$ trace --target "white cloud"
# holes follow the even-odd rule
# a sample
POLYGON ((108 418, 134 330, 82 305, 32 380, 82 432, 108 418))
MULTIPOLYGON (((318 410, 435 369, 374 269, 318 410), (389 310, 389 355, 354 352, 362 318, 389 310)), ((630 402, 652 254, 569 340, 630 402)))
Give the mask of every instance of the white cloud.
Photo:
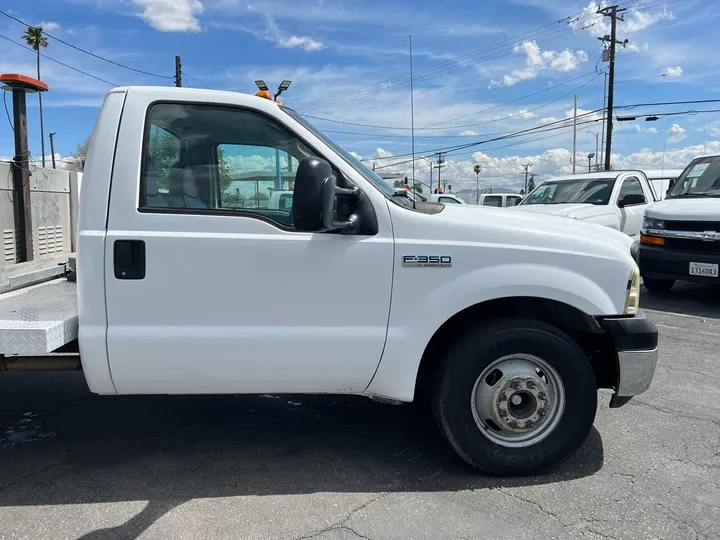
POLYGON ((513 50, 517 54, 526 54, 526 68, 513 70, 508 74, 504 75, 502 81, 491 80, 491 86, 512 86, 524 80, 530 80, 536 78, 541 71, 547 70, 565 72, 575 69, 582 63, 588 60, 587 54, 581 50, 574 52, 568 49, 559 52, 551 50, 541 51, 536 41, 525 41, 521 44, 515 46, 513 50))
MULTIPOLYGON (((589 33, 592 37, 600 37, 610 34, 610 18, 597 13, 598 8, 608 6, 607 2, 603 1, 599 3, 593 0, 586 6, 581 14, 567 22, 575 32, 589 33)), ((624 20, 617 25, 618 38, 622 35, 628 35, 632 32, 640 32, 661 21, 675 19, 674 15, 666 6, 661 10, 657 9, 645 11, 633 8, 624 14, 624 20)))
MULTIPOLYGON (((475 189, 475 176, 472 169, 475 164, 479 164, 484 168, 480 177, 481 187, 502 187, 520 190, 524 183, 523 163, 532 163, 531 172, 536 175, 536 183, 540 183, 551 176, 572 173, 571 153, 569 149, 555 147, 534 155, 515 155, 495 157, 482 151, 476 152, 464 159, 453 159, 452 155, 448 155, 441 175, 452 187, 452 191, 456 193, 464 189, 475 189)), ((637 169, 684 168, 690 161, 699 155, 710 153, 720 153, 720 141, 709 141, 705 143, 672 150, 654 152, 648 148, 626 155, 612 153, 612 166, 614 170, 637 169)), ((411 169, 408 163, 392 167, 387 167, 378 171, 398 173, 411 176, 411 169)), ((577 155, 586 155, 594 150, 594 139, 591 147, 581 148, 577 155)), ((419 174, 416 166, 416 178, 427 183, 427 172, 419 174)), ((388 165, 390 160, 381 160, 376 162, 378 167, 388 165)), ((375 158, 381 153, 386 156, 391 154, 386 151, 378 148, 375 158)), ((399 156, 398 161, 408 159, 399 156)))
POLYGON ((475 131, 471 130, 466 130, 459 133, 459 136, 475 136, 479 135, 479 133, 475 131))
POLYGON ((687 137, 686 133, 686 129, 682 128, 679 124, 673 124, 667 131, 668 135, 667 142, 671 143, 675 143, 680 142, 687 137))
POLYGON ((710 130, 710 134, 711 136, 716 138, 720 138, 720 128, 716 127, 715 127, 710 130))
POLYGON ((324 44, 307 36, 297 36, 293 35, 288 38, 278 40, 278 46, 285 48, 295 48, 297 47, 302 48, 306 51, 310 52, 319 50, 324 48, 324 44))
POLYGON ((683 70, 681 66, 670 66, 665 68, 664 67, 663 74, 664 76, 671 77, 681 77, 683 74, 683 70))
POLYGON ((132 1, 144 11, 139 16, 155 29, 164 32, 176 32, 199 31, 200 25, 197 16, 203 13, 204 7, 200 0, 134 0, 132 1))
POLYGON ((509 112, 503 115, 497 115, 491 118, 492 120, 515 119, 531 119, 536 117, 537 115, 533 112, 527 110, 523 109, 516 112, 509 112))
POLYGON ((44 22, 46 21, 41 21, 43 22, 38 23, 38 26, 42 27, 44 31, 51 32, 60 28, 60 24, 56 22, 50 21, 44 22))
POLYGON ((639 133, 644 133, 657 134, 658 132, 657 128, 654 127, 644 128, 639 124, 634 124, 635 130, 639 133))

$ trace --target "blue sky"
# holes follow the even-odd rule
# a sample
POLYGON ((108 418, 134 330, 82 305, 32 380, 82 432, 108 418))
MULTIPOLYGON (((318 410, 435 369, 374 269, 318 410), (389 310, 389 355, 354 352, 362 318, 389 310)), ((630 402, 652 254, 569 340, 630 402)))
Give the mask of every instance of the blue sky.
MULTIPOLYGON (((162 77, 154 77, 112 65, 52 39, 43 54, 103 80, 93 79, 43 57, 41 61, 42 77, 51 88, 44 97, 45 132, 55 131, 56 153, 65 157, 90 133, 103 95, 113 85, 172 85, 174 55, 182 55, 186 86, 254 92, 253 79, 264 78, 272 87, 285 78, 294 81, 283 102, 308 115, 345 122, 311 119, 348 149, 367 159, 410 153, 409 129, 410 124, 408 35, 413 34, 415 81, 415 124, 419 154, 559 121, 571 114, 574 91, 578 93, 581 114, 603 107, 602 46, 597 37, 606 33, 607 19, 595 15, 597 3, 589 1, 501 0, 432 2, 428 0, 180 0, 6 0, 0 8, 31 24, 42 24, 49 34, 105 58, 162 77)), ((629 43, 618 55, 616 105, 715 98, 720 76, 717 30, 720 16, 716 0, 629 0, 618 4, 629 8, 617 35, 629 43)), ((720 113, 665 117, 656 122, 630 122, 617 125, 613 150, 615 166, 660 166, 665 149, 665 166, 684 166, 697 153, 720 150, 720 113)), ((570 171, 571 129, 563 129, 449 153, 443 175, 453 180, 457 189, 475 184, 471 166, 479 162, 486 185, 512 185, 526 161, 541 175, 570 171)), ((0 38, 0 72, 34 73, 34 53, 0 38)), ((578 128, 578 167, 587 167, 587 152, 595 152, 595 137, 586 131, 601 131, 600 121, 578 128)), ((41 155, 36 99, 29 97, 29 137, 33 157, 41 155)), ((0 34, 20 44, 24 26, 0 15, 0 34)), ((720 104, 639 108, 633 114, 720 108, 720 104)), ((13 155, 9 126, 0 129, 0 157, 13 155)), ((416 178, 427 182, 429 165, 421 160, 416 166, 416 178)), ((382 169, 410 174, 409 163, 382 169)), ((376 159, 376 167, 403 160, 376 159)), ((587 114, 582 120, 596 120, 597 115, 587 114)))

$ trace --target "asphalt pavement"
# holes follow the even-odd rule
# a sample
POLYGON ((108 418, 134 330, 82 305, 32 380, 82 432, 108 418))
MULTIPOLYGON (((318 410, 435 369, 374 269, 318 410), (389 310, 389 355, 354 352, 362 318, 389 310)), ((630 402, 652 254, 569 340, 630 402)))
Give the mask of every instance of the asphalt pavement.
POLYGON ((501 479, 478 475, 455 458, 430 421, 418 415, 411 405, 395 407, 356 397, 258 396, 173 396, 112 397, 89 394, 80 374, 3 374, 0 378, 0 525, 0 539, 204 539, 371 540, 567 538, 653 538, 674 539, 720 538, 720 290, 682 284, 668 295, 644 295, 643 304, 661 332, 661 357, 652 389, 620 409, 608 409, 609 394, 602 392, 595 428, 578 454, 549 473, 529 478, 501 479))

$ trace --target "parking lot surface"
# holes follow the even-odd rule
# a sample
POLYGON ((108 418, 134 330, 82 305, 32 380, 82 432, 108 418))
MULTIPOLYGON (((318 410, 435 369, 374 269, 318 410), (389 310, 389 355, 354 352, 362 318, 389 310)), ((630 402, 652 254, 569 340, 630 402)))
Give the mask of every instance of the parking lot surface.
POLYGON ((259 396, 176 396, 106 397, 89 394, 81 374, 4 374, 0 379, 0 460, 0 539, 287 539, 350 540, 357 539, 628 538, 720 538, 720 293, 715 289, 687 285, 661 296, 644 295, 644 306, 661 331, 661 357, 652 389, 620 409, 608 410, 609 394, 602 393, 594 429, 579 454, 547 474, 530 478, 500 479, 478 475, 455 458, 430 421, 417 415, 411 406, 394 407, 355 397, 259 396))

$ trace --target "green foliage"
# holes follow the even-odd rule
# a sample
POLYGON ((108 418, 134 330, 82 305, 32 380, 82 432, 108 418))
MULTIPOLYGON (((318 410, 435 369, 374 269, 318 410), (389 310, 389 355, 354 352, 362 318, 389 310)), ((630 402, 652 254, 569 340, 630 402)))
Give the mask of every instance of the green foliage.
POLYGON ((48 42, 47 38, 43 34, 43 29, 40 25, 36 27, 28 27, 23 35, 23 39, 26 41, 27 45, 37 52, 39 52, 40 47, 48 47, 48 42))
POLYGON ((162 191, 167 191, 169 188, 169 174, 172 167, 180 158, 180 142, 175 136, 160 128, 153 126, 151 130, 148 146, 148 162, 155 170, 157 177, 158 188, 162 191))
POLYGON ((528 183, 528 193, 532 192, 535 188, 536 187, 535 182, 533 178, 530 178, 529 182, 528 183))
POLYGON ((225 158, 225 151, 222 147, 218 147, 217 151, 218 165, 219 174, 221 185, 221 193, 224 193, 226 189, 230 186, 232 180, 231 177, 231 169, 230 165, 225 158))

